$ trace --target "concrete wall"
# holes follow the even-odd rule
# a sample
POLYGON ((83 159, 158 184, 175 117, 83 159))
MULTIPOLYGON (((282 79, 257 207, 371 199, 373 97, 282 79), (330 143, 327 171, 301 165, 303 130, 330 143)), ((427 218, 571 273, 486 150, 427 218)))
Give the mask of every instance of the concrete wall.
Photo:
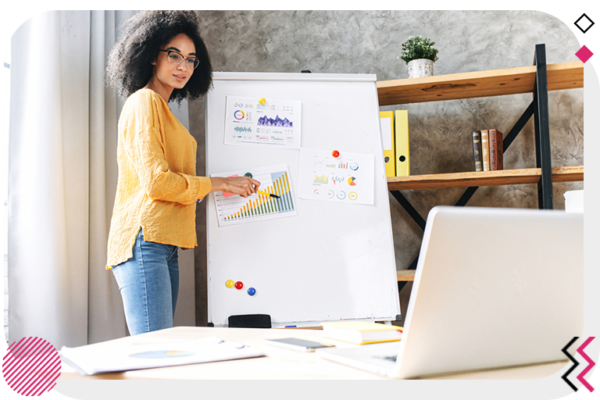
MULTIPOLYGON (((381 80, 408 78, 404 61, 395 58, 401 53, 401 45, 409 35, 419 35, 431 38, 439 50, 439 59, 434 66, 434 75, 518 67, 532 65, 535 44, 546 43, 547 64, 576 61, 575 53, 580 46, 568 27, 552 16, 541 12, 524 11, 206 11, 200 11, 201 33, 208 47, 215 71, 255 72, 299 72, 307 68, 315 73, 374 73, 381 80)), ((408 109, 409 113, 411 165, 411 174, 459 172, 474 170, 470 135, 473 130, 496 128, 505 133, 509 131, 532 100, 532 94, 518 95, 385 107, 380 110, 408 109)), ((583 165, 583 90, 549 92, 550 129, 553 166, 583 165)), ((397 268, 406 269, 419 252, 422 232, 394 198, 390 196, 397 268)), ((537 185, 515 185, 480 188, 469 202, 470 206, 537 208, 537 185)), ((206 324, 206 254, 205 207, 203 203, 197 213, 198 247, 195 251, 197 324, 206 324)), ((536 167, 532 119, 504 155, 504 169, 536 167)), ((434 205, 454 205, 465 189, 440 189, 402 192, 424 218, 434 205)), ((204 174, 204 100, 190 102, 190 128, 198 143, 198 175, 204 174)), ((559 183, 554 185, 554 209, 564 209, 563 192, 583 188, 581 183, 559 183)), ((410 288, 409 283, 402 292, 401 300, 405 304, 410 288)))

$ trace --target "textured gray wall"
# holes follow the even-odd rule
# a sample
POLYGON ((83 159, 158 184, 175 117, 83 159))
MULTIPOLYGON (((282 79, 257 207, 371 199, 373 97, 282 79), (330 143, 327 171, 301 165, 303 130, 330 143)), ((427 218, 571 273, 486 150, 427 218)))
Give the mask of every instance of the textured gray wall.
MULTIPOLYGON (((580 47, 573 33, 559 20, 545 13, 528 11, 203 11, 198 13, 202 22, 201 33, 207 45, 215 71, 256 72, 299 72, 306 68, 315 73, 374 73, 381 80, 407 78, 406 65, 396 58, 400 53, 402 43, 412 34, 431 38, 439 50, 439 59, 434 66, 434 75, 518 67, 532 65, 535 44, 546 43, 547 64, 576 61, 575 53, 580 47)), ((470 135, 473 130, 496 128, 507 134, 532 100, 531 94, 509 96, 382 107, 381 110, 407 109, 409 113, 411 171, 412 175, 468 171, 474 170, 470 135)), ((549 93, 550 123, 553 166, 583 165, 583 90, 568 90, 549 93)), ((394 198, 390 196, 397 268, 406 269, 419 252, 422 232, 394 198)), ((537 185, 515 185, 480 188, 469 202, 468 206, 537 208, 537 185)), ((198 246, 196 253, 197 323, 204 326, 206 319, 206 256, 205 207, 201 204, 197 214, 198 246)), ((504 162, 505 169, 535 167, 535 144, 532 119, 507 151, 504 162)), ((424 218, 434 205, 454 205, 465 189, 441 189, 402 192, 424 218)), ((191 131, 198 141, 198 175, 204 174, 204 101, 190 102, 191 131)), ((564 209, 563 193, 568 190, 583 189, 583 183, 559 183, 554 185, 554 209, 564 209)), ((402 291, 401 301, 406 300, 411 284, 402 291)))

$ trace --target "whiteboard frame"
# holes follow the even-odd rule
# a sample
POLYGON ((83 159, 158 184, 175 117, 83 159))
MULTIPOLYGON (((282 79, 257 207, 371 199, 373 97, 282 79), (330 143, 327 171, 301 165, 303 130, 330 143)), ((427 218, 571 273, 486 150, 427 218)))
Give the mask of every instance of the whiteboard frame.
MULTIPOLYGON (((376 222, 388 231, 383 233, 384 243, 380 253, 386 253, 383 257, 385 265, 378 267, 383 271, 376 271, 385 275, 385 282, 386 290, 391 290, 391 298, 385 312, 381 312, 376 315, 367 313, 361 313, 343 319, 374 321, 392 321, 396 319, 400 312, 391 221, 391 215, 389 211, 389 200, 381 134, 375 74, 317 74, 295 73, 256 73, 214 72, 213 77, 213 87, 206 97, 205 108, 206 171, 208 177, 212 173, 222 172, 223 168, 218 169, 212 168, 211 145, 222 146, 229 148, 244 146, 229 146, 223 144, 223 132, 211 134, 211 120, 210 115, 211 103, 215 87, 224 82, 238 81, 247 83, 254 82, 322 82, 359 83, 372 85, 372 92, 374 96, 373 106, 373 123, 375 123, 375 115, 378 129, 378 148, 375 155, 375 191, 380 193, 375 202, 382 202, 371 207, 380 208, 388 212, 382 212, 381 220, 376 222), (383 179, 376 177, 383 172, 383 179), (386 192, 382 196, 382 189, 386 192)), ((207 235, 207 267, 208 321, 216 326, 227 326, 220 317, 218 321, 213 320, 215 302, 211 281, 213 273, 212 263, 219 261, 210 247, 217 229, 230 229, 231 227, 220 228, 212 225, 215 220, 211 220, 211 213, 215 213, 214 199, 212 193, 207 198, 207 213, 206 217, 207 235)), ((305 326, 315 326, 322 322, 340 320, 337 318, 317 318, 319 319, 287 320, 272 320, 273 327, 282 327, 292 325, 300 327, 305 326)), ((282 94, 270 97, 279 99, 298 100, 294 95, 286 96, 282 94)), ((300 149, 290 149, 280 148, 280 152, 300 152, 300 149)), ((306 119, 305 108, 303 103, 303 130, 307 130, 304 122, 306 119)), ((305 202, 327 204, 318 202, 296 198, 296 202, 305 202)), ((301 147, 305 147, 306 135, 303 131, 301 147)), ((297 187, 297 174, 292 179, 292 184, 297 187)), ((228 93, 228 95, 246 96, 244 93, 228 93)), ((254 151, 256 148, 244 147, 248 151, 254 151)), ((278 160, 271 164, 280 164, 278 160)), ((288 164, 291 172, 293 166, 288 164)), ((216 115, 219 120, 222 115, 216 115)), ((359 207, 357 204, 349 207, 359 207)), ((232 167, 225 170, 237 169, 232 167)), ((225 109, 222 113, 224 119, 225 109)), ((232 275, 231 279, 237 280, 232 275)))

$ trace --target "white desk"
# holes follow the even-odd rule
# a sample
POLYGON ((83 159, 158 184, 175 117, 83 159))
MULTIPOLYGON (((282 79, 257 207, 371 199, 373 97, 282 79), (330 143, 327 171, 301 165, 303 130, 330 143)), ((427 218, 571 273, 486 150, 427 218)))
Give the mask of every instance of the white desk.
MULTIPOLYGON (((132 344, 143 344, 173 342, 189 340, 215 335, 222 340, 228 340, 263 349, 266 353, 266 357, 170 367, 104 374, 83 377, 73 370, 70 366, 63 364, 60 380, 81 379, 162 379, 244 380, 267 379, 280 380, 299 379, 322 380, 340 379, 361 380, 378 380, 386 378, 319 358, 316 354, 300 352, 263 344, 263 339, 290 337, 296 337, 314 341, 332 343, 340 347, 351 347, 355 345, 323 339, 322 330, 294 329, 250 329, 228 328, 177 327, 168 329, 91 345, 99 347, 108 346, 117 341, 126 341, 132 344)), ((553 374, 567 365, 569 361, 561 361, 530 366, 439 376, 435 379, 537 379, 553 374)))

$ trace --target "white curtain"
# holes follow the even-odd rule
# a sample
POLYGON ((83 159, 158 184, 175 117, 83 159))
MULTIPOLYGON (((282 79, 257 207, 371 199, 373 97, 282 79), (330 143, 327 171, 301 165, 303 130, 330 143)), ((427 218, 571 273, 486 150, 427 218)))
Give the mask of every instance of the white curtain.
MULTIPOLYGON (((115 96, 114 90, 105 86, 105 74, 107 57, 117 38, 117 28, 136 11, 53 11, 36 15, 21 26, 13 36, 11 43, 11 103, 9 137, 9 187, 8 248, 9 344, 27 336, 39 336, 52 343, 56 348, 89 344, 125 336, 127 332, 121 297, 112 272, 105 270, 107 240, 117 182, 117 122, 124 100, 115 96)), ((175 325, 195 325, 193 251, 180 252, 181 283, 175 325)), ((182 107, 171 107, 183 124, 189 129, 187 102, 182 102, 182 107)))
MULTIPOLYGON (((119 290, 112 273, 105 270, 106 246, 117 181, 116 145, 117 141, 117 121, 123 102, 104 83, 107 56, 116 39, 116 28, 136 12, 130 11, 53 11, 37 15, 22 25, 13 36, 11 44, 11 100, 9 150, 9 210, 8 247, 9 343, 27 336, 39 336, 51 342, 55 347, 83 345, 125 336, 127 332, 119 290)), ((184 283, 181 306, 175 319, 194 326, 193 286, 184 283)), ((180 265, 183 282, 193 281, 193 255, 185 254, 180 265)), ((178 113, 187 116, 187 104, 178 113)))

